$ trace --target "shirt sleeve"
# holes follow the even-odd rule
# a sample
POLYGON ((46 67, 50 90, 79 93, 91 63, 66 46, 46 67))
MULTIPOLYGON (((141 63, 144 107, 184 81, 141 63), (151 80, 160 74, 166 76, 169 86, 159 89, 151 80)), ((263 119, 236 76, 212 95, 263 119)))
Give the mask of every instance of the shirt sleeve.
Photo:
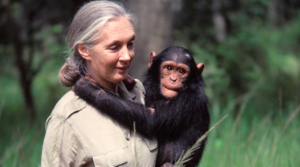
POLYGON ((59 167, 62 166, 66 167, 71 166, 78 166, 82 165, 86 163, 86 155, 82 146, 82 145, 78 139, 72 128, 68 122, 64 117, 58 116, 51 116, 47 119, 46 126, 46 133, 43 145, 42 156, 42 167, 50 167, 55 166, 59 167))

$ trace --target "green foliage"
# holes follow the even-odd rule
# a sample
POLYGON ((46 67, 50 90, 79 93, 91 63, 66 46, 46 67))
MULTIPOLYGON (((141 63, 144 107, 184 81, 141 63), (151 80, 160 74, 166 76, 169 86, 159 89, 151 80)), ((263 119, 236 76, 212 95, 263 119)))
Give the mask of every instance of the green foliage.
POLYGON ((175 32, 176 45, 184 46, 192 52, 197 62, 202 62, 206 65, 203 74, 207 87, 205 91, 211 101, 211 122, 215 122, 225 114, 229 114, 229 118, 222 123, 222 127, 218 127, 209 134, 207 146, 200 167, 207 167, 222 166, 220 167, 237 166, 263 167, 268 166, 298 166, 300 150, 299 139, 299 115, 296 109, 299 104, 300 66, 300 15, 292 9, 286 13, 292 17, 280 26, 274 27, 268 17, 269 0, 252 0, 250 1, 241 1, 237 4, 223 3, 225 6, 222 12, 225 16, 229 25, 226 39, 219 43, 214 40, 215 36, 214 26, 212 22, 204 22, 208 15, 199 15, 201 17, 187 18, 207 10, 189 6, 189 10, 185 9, 185 14, 178 19, 181 23, 175 32), (235 5, 235 9, 229 8, 235 5))
POLYGON ((21 127, 13 129, 9 128, 8 129, 12 130, 11 136, 10 137, 10 141, 4 144, 2 140, 0 145, 5 144, 6 144, 4 149, 1 149, 1 154, 0 165, 4 167, 29 166, 34 166, 38 167, 40 163, 41 157, 41 150, 43 141, 44 131, 44 127, 42 126, 36 126, 37 128, 21 127))
MULTIPOLYGON (((263 24, 255 19, 247 19, 240 16, 232 16, 231 18, 236 25, 234 33, 230 33, 225 41, 221 43, 216 43, 212 42, 209 44, 204 42, 205 39, 200 38, 193 42, 177 41, 179 45, 184 44, 194 55, 197 62, 203 62, 206 66, 203 74, 207 85, 206 93, 211 101, 218 100, 224 107, 233 97, 238 100, 247 94, 256 83, 261 82, 260 86, 250 102, 252 107, 249 110, 255 109, 258 114, 276 111, 280 108, 284 111, 299 103, 299 98, 300 58, 300 49, 299 45, 300 33, 300 16, 278 28, 272 28, 267 24, 263 24)), ((186 31, 177 31, 177 36, 178 40, 182 37, 186 35, 186 31)), ((238 108, 239 103, 237 100, 236 104, 238 108)))
MULTIPOLYGON (((24 112, 25 106, 21 88, 18 81, 18 74, 15 68, 12 68, 13 62, 12 56, 1 56, 2 71, 2 75, 0 75, 0 85, 1 89, 0 100, 1 107, 0 122, 0 132, 1 136, 0 141, 0 166, 8 167, 19 166, 39 166, 41 158, 42 145, 45 132, 44 124, 46 119, 50 114, 55 104, 62 95, 70 89, 61 86, 58 81, 58 73, 61 66, 64 62, 67 56, 64 52, 67 50, 65 46, 60 44, 60 40, 56 36, 57 32, 61 31, 61 25, 56 25, 52 26, 47 26, 35 36, 35 40, 40 41, 39 46, 44 49, 35 52, 36 55, 33 64, 36 67, 45 54, 51 56, 44 65, 33 81, 32 89, 38 116, 37 122, 31 123, 29 122, 28 115, 24 112)), ((7 55, 11 55, 13 51, 8 45, 4 50, 0 50, 7 55)))
MULTIPOLYGON (((220 126, 218 126, 209 133, 207 144, 200 166, 203 167, 213 167, 218 166, 222 167, 235 166, 263 167, 284 166, 296 167, 299 163, 300 145, 299 141, 300 137, 298 134, 300 130, 299 112, 300 108, 290 110, 286 115, 282 117, 278 114, 268 114, 262 117, 257 117, 254 112, 250 113, 242 112, 240 119, 235 118, 231 113, 233 106, 231 101, 228 106, 224 107, 224 111, 219 109, 218 105, 212 105, 211 109, 212 117, 211 122, 216 122, 222 117, 223 113, 229 114, 228 118, 223 121, 220 126)), ((44 128, 43 124, 36 124, 32 129, 24 124, 18 123, 18 127, 5 127, 13 132, 8 135, 9 141, 4 143, 1 139, 1 153, 0 165, 4 167, 27 166, 39 166, 41 158, 41 152, 44 135, 44 128)))
POLYGON ((179 159, 175 164, 176 167, 182 167, 186 166, 183 164, 191 160, 194 153, 196 151, 201 147, 201 142, 206 139, 209 133, 210 132, 222 122, 228 115, 225 116, 215 124, 204 134, 200 137, 192 147, 187 150, 185 154, 181 157, 179 159))
MULTIPOLYGON (((298 142, 300 138, 299 133, 300 128, 299 119, 299 112, 300 108, 290 110, 283 118, 278 114, 267 114, 262 117, 258 117, 253 113, 248 113, 244 112, 239 120, 235 118, 231 115, 220 124, 223 126, 219 126, 212 131, 209 135, 206 148, 201 162, 199 167, 213 167, 217 166, 224 167, 234 166, 241 167, 239 166, 252 167, 263 167, 286 166, 295 167, 299 165, 300 143, 298 142)), ((211 111, 214 113, 218 112, 216 107, 212 106, 211 111)), ((228 110, 224 111, 225 113, 230 112, 232 108, 228 106, 228 110)), ((213 117, 212 122, 216 122, 218 117, 213 117)))
POLYGON ((31 127, 28 121, 28 116, 25 114, 24 109, 23 99, 21 94, 21 90, 15 79, 3 76, 0 76, 0 86, 6 88, 1 91, 0 100, 3 104, 2 111, 0 117, 0 131, 1 135, 0 144, 0 166, 6 167, 23 166, 39 166, 41 158, 41 154, 42 144, 45 132, 44 124, 46 119, 50 114, 55 104, 58 100, 69 88, 63 88, 59 83, 57 77, 59 69, 62 63, 59 61, 53 59, 48 61, 46 65, 36 78, 33 84, 33 92, 36 103, 36 106, 38 114, 38 120, 31 127))

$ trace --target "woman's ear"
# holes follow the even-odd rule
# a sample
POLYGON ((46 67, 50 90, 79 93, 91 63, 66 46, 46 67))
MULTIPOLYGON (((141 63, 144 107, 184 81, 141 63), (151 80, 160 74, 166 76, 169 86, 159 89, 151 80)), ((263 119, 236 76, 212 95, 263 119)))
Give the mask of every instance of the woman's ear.
POLYGON ((91 59, 90 54, 90 50, 83 44, 77 44, 76 49, 77 47, 77 50, 81 56, 83 58, 90 61, 91 59))

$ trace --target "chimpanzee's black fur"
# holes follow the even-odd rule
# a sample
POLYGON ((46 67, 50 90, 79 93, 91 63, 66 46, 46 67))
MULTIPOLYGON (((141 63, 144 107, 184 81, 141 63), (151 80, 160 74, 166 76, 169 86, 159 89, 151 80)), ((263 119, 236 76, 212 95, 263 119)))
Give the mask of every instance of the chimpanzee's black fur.
MULTIPOLYGON (((146 73, 146 79, 143 84, 144 84, 146 91, 146 106, 149 107, 154 106, 155 110, 154 118, 155 122, 154 130, 158 140, 159 149, 156 166, 160 166, 167 162, 176 162, 181 155, 189 148, 208 130, 210 121, 209 113, 207 108, 208 100, 202 90, 205 85, 200 73, 193 58, 191 53, 186 49, 179 47, 170 47, 153 58, 153 63, 146 73), (180 91, 178 95, 171 99, 167 99, 161 94, 160 85, 160 65, 166 61, 172 61, 185 64, 190 68, 190 74, 184 82, 182 90, 180 91)), ((196 166, 200 160, 205 146, 205 140, 198 151, 193 155, 193 159, 186 163, 185 166, 190 167, 196 166)))
MULTIPOLYGON (((205 85, 200 72, 197 68, 191 53, 186 49, 179 47, 170 47, 165 50, 153 58, 153 63, 146 73, 146 79, 144 83, 146 91, 146 106, 122 99, 110 92, 104 89, 98 84, 88 81, 83 77, 78 80, 73 89, 78 96, 85 100, 100 111, 107 114, 120 123, 130 128, 136 121, 136 130, 145 136, 150 138, 154 133, 157 138, 159 147, 156 165, 156 167, 161 167, 164 163, 169 162, 174 163, 209 129, 210 118, 207 106, 209 102, 202 89, 205 85), (182 90, 173 98, 168 99, 163 96, 160 89, 160 65, 166 61, 173 61, 177 63, 185 63, 190 69, 190 74, 184 82, 182 90), (150 115, 150 111, 146 107, 150 107, 155 109, 154 115, 150 115)), ((185 164, 186 167, 195 167, 201 159, 206 140, 204 140, 198 150, 193 154, 192 159, 185 164)))

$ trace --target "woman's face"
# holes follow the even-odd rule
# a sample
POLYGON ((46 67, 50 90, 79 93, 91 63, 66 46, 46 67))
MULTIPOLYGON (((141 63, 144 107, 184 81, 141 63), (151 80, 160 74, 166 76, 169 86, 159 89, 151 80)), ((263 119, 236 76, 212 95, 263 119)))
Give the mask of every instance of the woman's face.
POLYGON ((134 29, 131 23, 127 18, 123 17, 119 17, 106 23, 101 30, 102 30, 99 34, 99 41, 93 46, 91 50, 86 49, 82 52, 80 52, 80 47, 78 47, 78 50, 81 54, 83 58, 87 59, 87 64, 88 70, 91 76, 99 83, 103 86, 107 85, 116 84, 123 80, 127 77, 130 64, 134 56, 134 42, 135 36, 134 29))

